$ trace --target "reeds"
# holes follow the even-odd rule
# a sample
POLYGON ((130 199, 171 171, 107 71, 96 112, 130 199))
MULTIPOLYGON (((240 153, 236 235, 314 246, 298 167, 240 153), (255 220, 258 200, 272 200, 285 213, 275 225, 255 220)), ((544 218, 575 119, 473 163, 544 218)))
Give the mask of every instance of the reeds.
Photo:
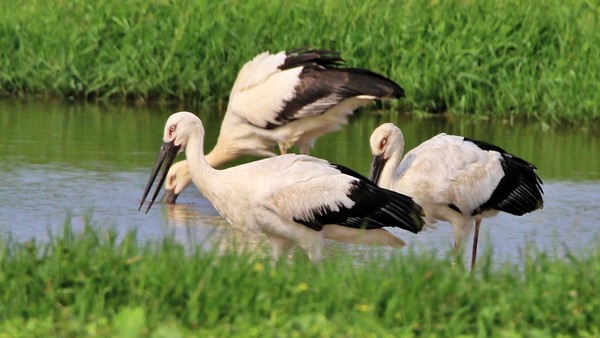
POLYGON ((62 96, 95 99, 174 100, 192 102, 225 102, 238 70, 244 62, 263 50, 277 51, 302 46, 311 46, 340 50, 350 66, 368 68, 391 77, 406 89, 407 97, 398 108, 402 110, 477 114, 513 118, 529 118, 554 123, 564 122, 581 123, 596 121, 600 116, 596 97, 600 89, 600 37, 598 33, 600 6, 594 1, 553 1, 539 2, 517 1, 349 1, 342 3, 333 0, 284 2, 228 1, 53 1, 4 1, 0 8, 0 94, 62 96))

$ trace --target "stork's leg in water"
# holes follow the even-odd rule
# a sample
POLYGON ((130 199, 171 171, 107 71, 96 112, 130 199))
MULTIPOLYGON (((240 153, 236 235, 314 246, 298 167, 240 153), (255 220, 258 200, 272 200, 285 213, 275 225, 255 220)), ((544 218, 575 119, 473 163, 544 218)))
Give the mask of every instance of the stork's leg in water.
POLYGON ((458 259, 459 255, 459 251, 460 245, 459 243, 455 241, 454 244, 454 257, 451 262, 451 266, 454 267, 456 266, 456 260, 458 259))
POLYGON ((476 262, 477 254, 478 239, 479 233, 480 225, 482 218, 478 217, 477 216, 475 223, 475 228, 473 242, 472 252, 471 267, 471 271, 473 271, 476 262))
POLYGON ((279 144, 279 148, 281 156, 282 155, 287 154, 287 147, 285 145, 281 144, 279 144))

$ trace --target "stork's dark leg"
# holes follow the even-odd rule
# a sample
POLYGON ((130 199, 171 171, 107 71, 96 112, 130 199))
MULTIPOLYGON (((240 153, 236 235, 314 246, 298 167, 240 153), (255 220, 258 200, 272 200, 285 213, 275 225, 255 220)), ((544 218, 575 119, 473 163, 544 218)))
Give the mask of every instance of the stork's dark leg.
POLYGON ((477 216, 475 223, 475 230, 474 234, 472 252, 471 267, 471 271, 473 271, 475 266, 477 255, 478 238, 479 234, 480 225, 482 218, 478 217, 477 216))

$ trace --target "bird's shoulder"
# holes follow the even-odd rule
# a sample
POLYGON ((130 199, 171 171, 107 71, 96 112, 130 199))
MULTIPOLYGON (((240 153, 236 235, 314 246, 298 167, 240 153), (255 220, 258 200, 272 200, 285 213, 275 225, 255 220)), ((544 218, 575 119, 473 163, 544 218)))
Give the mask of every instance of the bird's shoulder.
POLYGON ((400 183, 414 185, 420 182, 427 185, 435 184, 440 190, 449 190, 448 185, 459 184, 464 184, 472 186, 477 186, 490 179, 499 175, 501 170, 500 162, 498 160, 501 155, 497 152, 492 152, 481 149, 475 144, 460 136, 455 135, 439 134, 415 147, 405 155, 396 172, 400 183))
POLYGON ((328 161, 307 155, 293 154, 285 154, 255 161, 227 169, 237 174, 248 173, 257 179, 263 177, 272 181, 278 179, 289 180, 297 176, 309 176, 319 172, 335 170, 328 161))
POLYGON ((276 54, 263 53, 253 59, 242 67, 235 82, 230 94, 226 115, 234 116, 239 120, 259 128, 268 129, 279 124, 278 117, 285 103, 293 99, 295 92, 295 88, 299 82, 299 77, 302 67, 298 67, 284 70, 280 69, 286 59, 286 52, 281 52, 276 54))
POLYGON ((493 148, 485 149, 471 139, 456 135, 450 135, 443 133, 435 136, 425 141, 407 153, 407 155, 417 156, 418 158, 445 164, 452 164, 462 166, 466 166, 475 163, 487 160, 491 157, 497 157, 499 153, 495 152, 493 148))
POLYGON ((274 54, 267 52, 260 53, 251 60, 244 64, 239 71, 233 86, 232 92, 240 92, 264 82, 267 79, 273 74, 279 71, 279 67, 285 62, 286 57, 286 53, 284 51, 274 54))

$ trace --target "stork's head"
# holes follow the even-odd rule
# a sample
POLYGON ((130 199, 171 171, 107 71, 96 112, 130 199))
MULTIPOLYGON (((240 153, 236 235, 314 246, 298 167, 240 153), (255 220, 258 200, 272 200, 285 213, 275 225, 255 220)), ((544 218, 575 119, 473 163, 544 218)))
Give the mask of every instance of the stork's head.
POLYGON ((188 185, 190 181, 190 177, 189 168, 186 160, 175 163, 172 165, 167 174, 165 185, 165 191, 162 198, 162 203, 175 203, 177 198, 184 188, 188 185))
POLYGON ((392 123, 385 123, 374 130, 370 139, 370 145, 373 158, 372 159, 370 174, 370 179, 377 184, 381 173, 387 161, 393 156, 397 154, 401 157, 404 146, 404 139, 401 130, 392 123))
POLYGON ((163 137, 165 144, 172 142, 174 146, 179 147, 179 150, 184 149, 193 130, 198 127, 201 123, 200 119, 192 113, 184 111, 172 114, 168 119, 165 125, 163 137))
POLYGON ((161 178, 151 200, 148 205, 146 212, 149 210, 160 190, 167 176, 167 174, 178 152, 185 148, 190 137, 195 132, 200 131, 200 138, 204 138, 204 131, 200 119, 195 115, 189 112, 178 112, 169 117, 165 125, 163 137, 164 142, 160 150, 146 187, 141 201, 139 207, 141 209, 147 195, 164 162, 165 166, 162 172, 161 178))

